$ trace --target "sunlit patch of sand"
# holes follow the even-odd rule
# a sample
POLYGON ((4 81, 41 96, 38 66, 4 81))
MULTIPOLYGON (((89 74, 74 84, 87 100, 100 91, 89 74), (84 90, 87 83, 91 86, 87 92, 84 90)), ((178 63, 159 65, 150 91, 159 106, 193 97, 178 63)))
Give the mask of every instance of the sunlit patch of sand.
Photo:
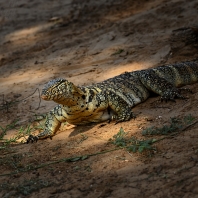
POLYGON ((18 30, 15 31, 11 33, 6 35, 5 38, 5 40, 13 41, 17 41, 19 39, 28 38, 26 37, 31 36, 37 33, 45 30, 49 28, 54 24, 52 23, 42 23, 42 24, 31 27, 26 28, 18 30))

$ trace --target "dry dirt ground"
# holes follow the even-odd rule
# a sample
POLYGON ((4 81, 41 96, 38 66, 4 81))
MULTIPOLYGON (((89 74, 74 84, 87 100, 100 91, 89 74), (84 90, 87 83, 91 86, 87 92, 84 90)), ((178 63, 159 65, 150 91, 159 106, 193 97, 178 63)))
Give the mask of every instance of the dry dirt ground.
MULTIPOLYGON (((131 197, 198 197, 198 140, 197 117, 198 103, 198 84, 187 86, 193 90, 192 94, 188 94, 188 99, 175 102, 159 103, 159 96, 154 96, 132 109, 138 118, 116 125, 112 122, 78 127, 65 125, 52 139, 48 139, 31 144, 25 144, 25 138, 18 139, 22 134, 28 132, 27 126, 31 127, 36 115, 41 115, 47 112, 56 105, 52 102, 40 101, 38 89, 41 90, 44 84, 50 80, 59 77, 63 77, 78 85, 85 85, 95 83, 127 71, 132 71, 180 61, 192 60, 198 58, 198 32, 196 28, 198 19, 198 0, 142 0, 138 1, 126 0, 102 0, 98 1, 90 0, 36 0, 32 1, 20 0, 0 0, 0 120, 0 135, 1 139, 0 148, 0 197, 7 197, 101 197, 114 197, 118 198, 131 197), (126 148, 119 148, 108 140, 119 132, 121 127, 127 134, 128 139, 135 137, 139 139, 164 139, 153 144, 156 150, 149 150, 142 153, 134 153, 126 148), (152 136, 143 136, 142 131, 152 126, 162 127, 170 123, 171 118, 177 120, 185 118, 190 122, 168 135, 152 136)), ((38 129, 32 129, 31 133, 38 133, 38 129)))

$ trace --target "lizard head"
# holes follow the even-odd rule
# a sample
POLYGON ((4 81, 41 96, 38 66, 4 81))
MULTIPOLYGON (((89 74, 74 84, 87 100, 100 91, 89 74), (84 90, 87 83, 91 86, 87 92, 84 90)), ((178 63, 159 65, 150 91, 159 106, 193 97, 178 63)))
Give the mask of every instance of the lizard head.
POLYGON ((45 100, 52 100, 56 102, 61 104, 61 101, 66 101, 73 98, 75 93, 82 94, 82 91, 71 82, 68 81, 68 80, 60 78, 56 79, 54 79, 48 82, 44 87, 42 91, 41 98, 45 100))

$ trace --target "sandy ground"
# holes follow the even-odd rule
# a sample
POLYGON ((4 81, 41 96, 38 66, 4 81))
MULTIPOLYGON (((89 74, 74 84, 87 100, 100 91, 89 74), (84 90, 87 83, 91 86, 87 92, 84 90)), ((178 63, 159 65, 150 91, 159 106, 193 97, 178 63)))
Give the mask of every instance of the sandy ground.
POLYGON ((126 71, 132 71, 180 61, 192 60, 198 57, 198 39, 190 36, 189 29, 173 31, 182 28, 190 27, 190 31, 197 25, 198 17, 198 0, 142 0, 138 1, 122 0, 103 0, 97 1, 81 0, 36 0, 32 1, 16 0, 0 1, 0 105, 0 117, 1 135, 6 127, 17 120, 17 126, 13 129, 7 130, 1 144, 0 164, 1 168, 0 183, 0 191, 1 197, 84 197, 187 197, 198 197, 198 137, 197 123, 178 134, 165 139, 155 144, 156 152, 140 154, 129 152, 125 149, 116 150, 102 154, 97 154, 108 150, 115 149, 115 145, 109 144, 109 139, 119 132, 121 127, 130 135, 141 139, 146 138, 141 135, 142 130, 152 126, 161 127, 169 121, 171 117, 181 118, 191 114, 196 122, 198 103, 198 84, 187 86, 193 90, 193 94, 188 94, 189 99, 174 102, 160 103, 158 96, 151 97, 145 102, 132 109, 137 116, 135 120, 117 124, 107 123, 78 127, 72 126, 63 126, 52 140, 48 139, 32 144, 24 144, 19 142, 5 146, 5 140, 15 136, 19 132, 20 128, 32 123, 36 114, 42 114, 47 112, 56 105, 52 102, 40 101, 37 89, 41 90, 44 84, 53 78, 64 77, 78 85, 85 85, 95 83, 117 75, 126 71), (65 158, 88 155, 96 154, 86 159, 73 162, 62 162, 40 167, 44 164, 65 158))

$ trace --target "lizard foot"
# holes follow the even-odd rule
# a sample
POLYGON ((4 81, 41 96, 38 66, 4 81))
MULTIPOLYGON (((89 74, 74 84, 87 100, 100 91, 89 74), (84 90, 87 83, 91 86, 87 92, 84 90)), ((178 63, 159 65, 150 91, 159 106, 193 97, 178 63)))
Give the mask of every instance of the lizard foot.
POLYGON ((115 124, 117 124, 121 122, 128 121, 133 118, 134 119, 137 117, 132 113, 134 112, 131 112, 126 115, 125 114, 120 116, 116 116, 115 118, 115 116, 111 119, 116 120, 115 124))
POLYGON ((29 135, 29 136, 26 142, 27 144, 30 143, 37 142, 39 138, 38 137, 38 136, 29 135))
POLYGON ((191 92, 191 90, 186 88, 180 88, 182 89, 177 89, 166 91, 161 97, 161 101, 166 101, 164 102, 171 101, 175 102, 175 98, 184 99, 188 99, 188 98, 180 94, 182 90, 183 91, 187 92, 185 91, 190 92, 191 92))
POLYGON ((31 142, 30 143, 36 142, 40 139, 43 139, 48 138, 52 139, 52 132, 49 130, 45 129, 44 131, 40 133, 36 136, 30 135, 29 136, 26 142, 27 143, 31 142))

